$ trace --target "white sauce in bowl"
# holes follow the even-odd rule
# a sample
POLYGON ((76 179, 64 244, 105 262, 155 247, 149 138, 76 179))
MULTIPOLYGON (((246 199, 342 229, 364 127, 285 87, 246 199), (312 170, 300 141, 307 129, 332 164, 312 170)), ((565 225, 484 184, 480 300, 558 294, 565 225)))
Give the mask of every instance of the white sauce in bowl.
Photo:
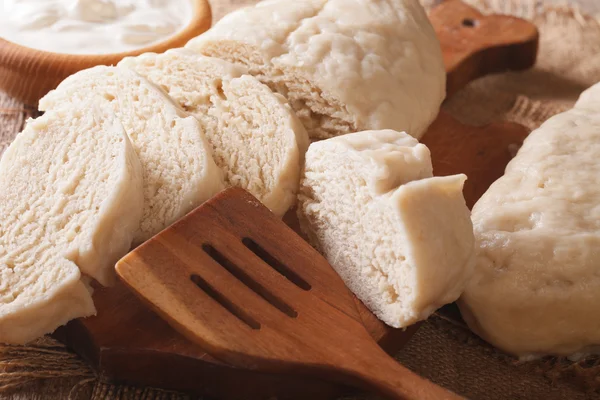
POLYGON ((0 0, 0 37, 14 43, 36 49, 60 53, 79 54, 99 54, 116 53, 135 50, 162 41, 183 29, 192 20, 193 10, 191 0, 0 0))

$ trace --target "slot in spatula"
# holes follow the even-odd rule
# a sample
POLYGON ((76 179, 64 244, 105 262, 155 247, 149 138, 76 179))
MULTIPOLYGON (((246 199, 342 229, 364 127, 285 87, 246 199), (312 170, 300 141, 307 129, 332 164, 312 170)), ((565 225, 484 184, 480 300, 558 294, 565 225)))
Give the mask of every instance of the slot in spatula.
POLYGON ((323 257, 251 195, 242 189, 232 188, 221 193, 122 259, 116 266, 118 274, 129 287, 177 330, 206 349, 215 357, 234 365, 276 373, 293 373, 311 375, 369 389, 393 399, 456 399, 460 397, 420 377, 398 363, 381 349, 364 328, 351 295, 341 279, 323 257))

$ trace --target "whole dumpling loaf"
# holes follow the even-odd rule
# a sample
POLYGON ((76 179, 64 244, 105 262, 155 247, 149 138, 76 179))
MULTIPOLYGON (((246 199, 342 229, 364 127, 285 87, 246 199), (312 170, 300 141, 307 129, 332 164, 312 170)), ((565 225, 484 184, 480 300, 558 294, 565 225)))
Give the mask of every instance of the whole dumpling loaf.
POLYGON ((225 172, 225 183, 246 189, 277 215, 281 216, 295 203, 300 174, 309 140, 305 130, 283 96, 274 93, 265 85, 246 73, 246 68, 215 58, 203 56, 186 49, 172 49, 163 54, 148 53, 137 57, 129 57, 120 62, 118 66, 131 69, 163 88, 178 105, 198 119, 210 145, 215 162, 225 172))
POLYGON ((328 260, 348 286, 378 318, 393 327, 405 327, 417 321, 425 319, 438 308, 457 299, 471 276, 473 265, 473 233, 470 215, 462 193, 465 175, 433 177, 429 148, 405 133, 389 130, 359 132, 311 144, 307 153, 305 171, 300 187, 298 214, 302 230, 306 233, 310 241, 328 260))
POLYGON ((115 114, 129 136, 142 164, 144 184, 144 201, 142 218, 139 229, 134 238, 134 243, 138 244, 148 239, 224 188, 222 173, 214 162, 209 145, 197 120, 182 110, 161 89, 133 71, 123 68, 99 66, 76 73, 67 78, 56 88, 39 101, 39 108, 43 111, 68 108, 92 98, 98 98, 97 106, 115 114))
POLYGON ((220 20, 212 29, 189 42, 186 47, 200 53, 245 65, 253 75, 286 97, 306 128, 311 138, 322 139, 367 129, 392 129, 405 131, 419 139, 437 114, 445 93, 445 73, 440 46, 424 10, 417 0, 269 0, 232 13, 220 20))
POLYGON ((88 102, 80 103, 69 109, 46 112, 42 117, 28 122, 25 129, 8 148, 0 162, 0 343, 23 344, 47 333, 74 318, 92 315, 95 311, 87 281, 92 277, 105 283, 114 276, 114 263, 129 250, 133 236, 139 227, 143 202, 142 169, 136 154, 123 128, 113 114, 108 113, 88 102), (90 276, 84 279, 82 273, 90 276))
POLYGON ((459 303, 462 315, 472 330, 494 345, 510 353, 526 358, 547 355, 569 355, 597 352, 600 347, 600 187, 600 83, 583 93, 574 108, 551 118, 530 134, 516 156, 506 168, 505 175, 496 181, 473 207, 473 219, 476 241, 476 266, 474 276, 459 303))

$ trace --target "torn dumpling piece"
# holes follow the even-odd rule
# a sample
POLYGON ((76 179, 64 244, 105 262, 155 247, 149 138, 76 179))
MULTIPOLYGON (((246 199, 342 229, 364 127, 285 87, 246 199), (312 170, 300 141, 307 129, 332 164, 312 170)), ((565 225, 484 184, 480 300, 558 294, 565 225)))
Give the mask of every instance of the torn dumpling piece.
POLYGON ((82 276, 82 272, 101 281, 110 281, 114 276, 114 263, 129 250, 133 236, 139 227, 143 202, 142 169, 136 154, 123 128, 113 114, 98 108, 92 103, 75 103, 72 108, 47 112, 37 119, 30 121, 4 154, 0 164, 0 343, 23 344, 50 332, 74 318, 88 316, 95 313, 90 290, 82 276))
POLYGON ((118 66, 131 69, 163 88, 182 108, 198 119, 211 146, 215 162, 224 172, 226 184, 246 189, 278 216, 282 216, 295 203, 304 155, 308 147, 308 137, 306 131, 283 96, 274 93, 265 85, 246 73, 246 68, 215 58, 203 56, 186 49, 174 49, 162 54, 149 53, 124 59, 118 66))
POLYGON ((213 28, 189 42, 186 47, 201 54, 220 58, 246 66, 253 75, 286 97, 313 139, 322 139, 367 129, 393 129, 405 131, 419 139, 438 113, 440 104, 445 96, 445 71, 439 42, 423 8, 417 0, 308 0, 302 1, 270 0, 234 12, 221 19, 213 28))
POLYGON ((465 175, 433 177, 430 153, 427 147, 405 133, 389 130, 359 132, 311 144, 306 157, 305 173, 300 185, 298 213, 302 229, 307 235, 311 243, 324 255, 350 288, 372 312, 388 325, 395 327, 404 327, 426 318, 438 308, 457 299, 471 274, 473 265, 473 234, 469 211, 462 194, 465 175))

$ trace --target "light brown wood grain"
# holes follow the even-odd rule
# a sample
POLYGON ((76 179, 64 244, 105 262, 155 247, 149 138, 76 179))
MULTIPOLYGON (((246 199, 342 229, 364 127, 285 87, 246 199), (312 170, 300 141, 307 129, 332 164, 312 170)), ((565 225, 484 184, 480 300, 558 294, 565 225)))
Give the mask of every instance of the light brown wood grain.
MULTIPOLYGON (((101 375, 107 379, 149 386, 154 386, 230 399, 267 399, 273 397, 281 399, 329 399, 348 390, 345 386, 285 373, 275 374, 262 372, 249 368, 234 367, 213 357, 205 349, 179 334, 121 284, 113 288, 98 288, 93 296, 99 313, 96 317, 73 321, 57 334, 81 355, 89 360, 101 375)), ((448 90, 450 94, 466 83, 485 73, 512 68, 522 69, 531 66, 535 60, 538 36, 534 26, 524 21, 502 16, 483 16, 460 2, 451 0, 434 10, 431 17, 436 31, 440 35, 448 76, 448 90), (487 37, 477 39, 479 44, 473 45, 473 27, 463 25, 463 19, 476 17, 476 27, 485 26, 489 18, 501 26, 508 27, 508 31, 484 29, 480 34, 487 37), (488 47, 482 48, 484 41, 488 47)), ((468 204, 472 204, 478 197, 502 172, 510 157, 509 144, 519 145, 528 132, 525 128, 514 124, 495 124, 484 127, 470 127, 460 123, 442 111, 423 138, 432 151, 435 175, 446 175, 461 172, 469 176, 465 192, 468 204)), ((403 330, 388 328, 375 317, 355 298, 361 320, 371 335, 388 353, 396 353, 418 328, 418 324, 403 330)), ((297 222, 293 214, 287 214, 285 221, 297 230, 297 222)))
POLYGON ((503 175, 505 167, 512 157, 515 149, 518 149, 530 131, 522 125, 509 122, 496 123, 481 127, 468 126, 459 122, 449 114, 442 111, 420 141, 430 148, 433 164, 434 174, 442 176, 465 173, 468 178, 463 191, 467 205, 470 209, 496 179, 503 175))
POLYGON ((180 47, 192 38, 199 35, 211 27, 211 11, 207 0, 192 0, 194 6, 193 10, 194 14, 192 20, 183 30, 159 43, 129 52, 100 55, 77 55, 53 53, 30 48, 16 44, 0 38, 0 89, 4 91, 11 96, 28 105, 37 106, 37 101, 48 92, 56 87, 62 80, 78 71, 98 65, 114 65, 125 57, 138 55, 147 52, 161 53, 171 48, 180 47))

